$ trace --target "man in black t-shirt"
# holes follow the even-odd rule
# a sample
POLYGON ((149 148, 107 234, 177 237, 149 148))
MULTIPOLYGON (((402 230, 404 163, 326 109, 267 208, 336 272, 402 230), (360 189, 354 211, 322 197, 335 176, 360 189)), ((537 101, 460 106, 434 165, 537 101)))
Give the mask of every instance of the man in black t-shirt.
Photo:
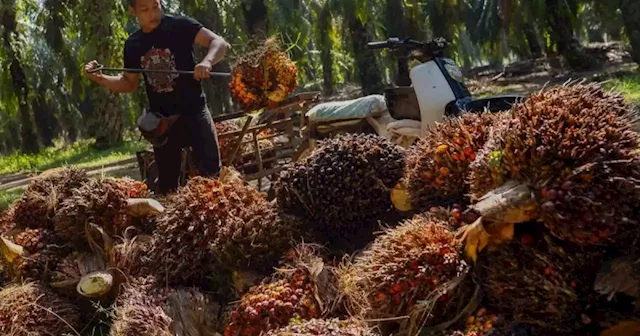
MULTIPOLYGON (((200 80, 209 78, 212 67, 223 59, 228 45, 225 40, 191 18, 180 16, 164 15, 159 0, 128 0, 130 13, 138 18, 140 28, 127 39, 124 48, 124 68, 176 70, 194 70, 194 76, 165 73, 144 73, 147 94, 151 110, 166 117, 179 116, 168 132, 167 142, 159 147, 153 147, 158 170, 160 194, 165 194, 177 189, 180 171, 182 147, 191 146, 201 175, 206 176, 216 175, 220 170, 220 158, 216 132, 212 119, 207 107, 200 80), (208 53, 200 63, 195 64, 193 52, 194 43, 208 48, 208 53)), ((140 74, 127 72, 120 76, 109 76, 97 71, 86 75, 95 82, 113 91, 130 93, 138 89, 140 74)), ((90 70, 98 66, 98 61, 90 61, 84 69, 90 70)))

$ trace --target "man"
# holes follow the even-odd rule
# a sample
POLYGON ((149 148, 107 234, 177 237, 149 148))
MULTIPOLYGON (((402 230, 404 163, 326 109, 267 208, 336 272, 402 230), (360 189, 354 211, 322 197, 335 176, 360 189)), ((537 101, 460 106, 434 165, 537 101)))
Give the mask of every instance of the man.
MULTIPOLYGON (((204 176, 215 176, 220 170, 220 156, 214 124, 207 107, 200 80, 209 78, 212 67, 224 58, 228 45, 225 40, 191 18, 164 14, 159 0, 129 0, 129 12, 138 19, 140 29, 131 35, 124 44, 124 68, 176 70, 194 70, 194 76, 156 72, 144 73, 147 94, 151 111, 173 120, 177 116, 174 123, 168 128, 167 141, 162 144, 154 144, 154 151, 158 172, 159 194, 164 194, 177 190, 180 171, 182 147, 192 146, 195 161, 198 163, 199 173, 204 176), (199 64, 195 64, 193 53, 194 43, 208 48, 208 52, 199 64)), ((95 82, 115 92, 130 93, 138 89, 140 74, 127 72, 119 76, 110 76, 95 71, 86 75, 95 82)), ((95 60, 88 63, 85 67, 87 71, 99 66, 95 60)))

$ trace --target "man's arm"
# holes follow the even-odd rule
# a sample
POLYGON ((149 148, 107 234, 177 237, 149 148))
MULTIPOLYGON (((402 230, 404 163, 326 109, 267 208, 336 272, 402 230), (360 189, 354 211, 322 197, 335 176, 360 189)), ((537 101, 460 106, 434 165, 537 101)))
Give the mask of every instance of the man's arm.
POLYGON ((85 72, 88 77, 99 85, 103 86, 112 91, 122 93, 129 93, 134 92, 138 89, 138 85, 140 77, 140 73, 130 73, 126 72, 122 75, 116 76, 104 75, 101 71, 90 73, 88 71, 98 66, 97 61, 90 61, 85 67, 85 72))
POLYGON ((198 32, 195 38, 195 43, 209 49, 208 52, 200 63, 196 66, 193 77, 199 80, 211 77, 209 73, 212 67, 223 59, 226 53, 229 44, 220 36, 208 29, 203 27, 198 32))

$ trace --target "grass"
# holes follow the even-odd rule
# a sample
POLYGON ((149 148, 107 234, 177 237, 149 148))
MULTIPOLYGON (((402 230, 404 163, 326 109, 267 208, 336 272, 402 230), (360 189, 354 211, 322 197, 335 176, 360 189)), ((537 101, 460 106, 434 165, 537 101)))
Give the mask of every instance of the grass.
POLYGON ((25 172, 40 172, 52 168, 59 167, 65 165, 72 165, 83 168, 106 165, 126 159, 134 155, 136 151, 143 149, 145 146, 145 142, 133 141, 125 142, 117 146, 104 150, 97 150, 92 147, 93 140, 79 141, 69 146, 56 146, 45 149, 36 154, 27 154, 17 153, 0 157, 0 175, 25 172))
POLYGON ((7 208, 12 202, 20 197, 24 191, 24 188, 17 188, 7 191, 0 191, 0 212, 1 212, 7 209, 7 208))
POLYGON ((613 79, 605 85, 608 88, 612 88, 623 93, 630 104, 640 107, 640 74, 635 74, 631 75, 628 75, 618 78, 613 79))

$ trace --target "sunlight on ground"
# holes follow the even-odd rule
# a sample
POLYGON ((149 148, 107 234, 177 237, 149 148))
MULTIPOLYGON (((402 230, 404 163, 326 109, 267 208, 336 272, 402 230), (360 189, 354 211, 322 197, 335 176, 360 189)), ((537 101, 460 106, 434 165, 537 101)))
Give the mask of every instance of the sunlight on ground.
POLYGON ((91 147, 92 141, 79 141, 67 147, 57 146, 45 149, 36 154, 22 154, 18 153, 0 157, 0 175, 21 172, 38 172, 68 164, 82 168, 105 165, 123 160, 135 155, 136 151, 144 148, 146 144, 144 142, 134 141, 126 142, 110 149, 98 151, 91 147))
POLYGON ((605 86, 608 88, 613 88, 624 93, 629 102, 637 106, 640 106, 640 75, 629 75, 621 78, 613 80, 605 86))

